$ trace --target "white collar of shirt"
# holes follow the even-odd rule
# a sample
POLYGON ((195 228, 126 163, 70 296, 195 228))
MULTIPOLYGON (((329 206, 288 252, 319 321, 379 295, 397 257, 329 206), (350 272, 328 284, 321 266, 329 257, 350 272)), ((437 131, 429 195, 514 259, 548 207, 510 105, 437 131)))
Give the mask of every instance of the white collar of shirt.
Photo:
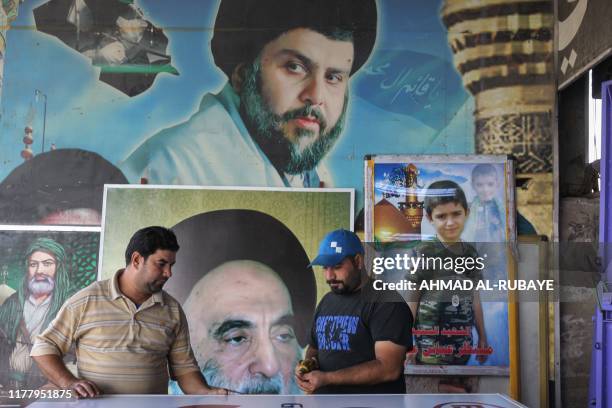
POLYGON ((53 295, 47 297, 44 301, 37 305, 35 299, 31 294, 24 303, 23 316, 26 328, 32 339, 41 332, 42 326, 44 320, 50 307, 51 300, 53 295))

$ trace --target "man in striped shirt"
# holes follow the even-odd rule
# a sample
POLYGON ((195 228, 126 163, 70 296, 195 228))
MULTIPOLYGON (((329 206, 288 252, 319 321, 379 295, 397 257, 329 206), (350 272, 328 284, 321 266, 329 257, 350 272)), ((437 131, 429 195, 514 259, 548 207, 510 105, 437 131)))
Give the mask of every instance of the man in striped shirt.
POLYGON ((96 282, 72 296, 62 307, 55 318, 42 334, 38 336, 30 353, 45 375, 54 385, 63 389, 71 389, 78 397, 93 397, 100 394, 166 394, 169 378, 175 379, 186 394, 227 394, 226 390, 209 387, 201 374, 190 345, 187 322, 180 304, 161 288, 170 277, 179 246, 172 231, 162 227, 147 227, 136 232, 131 239, 126 250, 126 268, 118 271, 112 279, 96 282), (69 349, 73 343, 76 347, 78 378, 66 368, 61 358, 69 349))

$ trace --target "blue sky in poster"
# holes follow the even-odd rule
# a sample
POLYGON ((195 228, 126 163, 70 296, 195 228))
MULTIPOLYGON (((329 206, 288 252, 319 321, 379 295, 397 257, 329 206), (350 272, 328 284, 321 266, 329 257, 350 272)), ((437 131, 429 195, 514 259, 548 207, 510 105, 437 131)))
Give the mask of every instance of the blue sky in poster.
MULTIPOLYGON (((4 178, 13 168, 21 163, 23 128, 29 124, 34 128, 34 153, 40 152, 43 122, 43 101, 34 97, 37 88, 48 96, 46 129, 46 146, 55 143, 58 148, 76 147, 97 152, 117 164, 142 142, 160 130, 186 120, 195 110, 205 92, 218 92, 227 79, 212 63, 209 45, 217 4, 217 0, 140 0, 136 2, 153 24, 163 28, 169 40, 168 51, 180 75, 160 74, 149 91, 132 98, 98 80, 98 68, 93 67, 90 61, 55 38, 35 30, 32 10, 47 0, 27 1, 20 6, 19 16, 8 33, 0 121, 0 178, 4 178)), ((380 27, 376 50, 368 65, 352 80, 352 94, 345 133, 325 160, 336 186, 362 188, 363 156, 369 153, 472 153, 474 148, 473 137, 472 101, 461 85, 461 79, 452 66, 452 58, 439 16, 440 1, 379 0, 380 27)))
MULTIPOLYGON (((472 203, 477 196, 471 181, 471 173, 476 164, 463 163, 459 164, 454 163, 448 164, 443 162, 435 163, 434 162, 420 163, 414 163, 417 167, 419 172, 418 177, 418 192, 419 200, 424 200, 424 196, 427 188, 431 183, 441 180, 450 180, 456 182, 464 191, 468 204, 472 203)), ((395 169, 404 167, 407 163, 376 163, 374 171, 374 203, 378 203, 383 197, 383 191, 389 189, 389 177, 395 169)), ((504 189, 503 175, 505 171, 503 164, 494 164, 498 177, 498 183, 495 196, 500 203, 505 203, 505 199, 506 195, 504 189)), ((422 226, 422 234, 426 236, 432 236, 436 233, 433 228, 429 223, 424 216, 422 226)), ((403 201, 405 197, 391 198, 387 200, 397 206, 398 202, 403 201)))

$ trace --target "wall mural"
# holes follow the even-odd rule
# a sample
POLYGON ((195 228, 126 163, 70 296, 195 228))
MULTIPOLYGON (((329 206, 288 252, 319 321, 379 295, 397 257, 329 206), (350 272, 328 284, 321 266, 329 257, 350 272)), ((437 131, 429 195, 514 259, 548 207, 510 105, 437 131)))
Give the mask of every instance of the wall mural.
POLYGON ((477 7, 470 0, 437 0, 419 3, 402 0, 187 0, 1 0, 0 15, 0 224, 45 225, 101 225, 103 184, 128 184, 273 187, 334 187, 355 189, 355 210, 364 208, 363 157, 370 154, 513 154, 517 159, 517 174, 536 181, 537 201, 518 193, 519 210, 544 235, 552 232, 552 150, 551 115, 553 103, 552 51, 553 1, 482 0, 477 7))
MULTIPOLYGON (((12 16, 7 38, 1 125, 0 178, 5 178, 26 160, 36 160, 43 152, 70 148, 94 152, 120 169, 131 183, 219 185, 356 187, 358 208, 362 207, 362 157, 372 153, 513 153, 519 160, 519 172, 538 174, 551 172, 551 138, 549 126, 552 48, 552 2, 544 1, 499 6, 506 0, 489 0, 476 10, 463 0, 412 3, 396 0, 354 2, 338 0, 333 8, 325 2, 259 2, 252 0, 183 0, 179 7, 159 0, 124 1, 76 0, 28 1, 2 3, 12 16), (296 51, 290 55, 274 55, 280 46, 296 51), (354 48, 346 41, 333 40, 334 35, 353 39, 354 48), (332 25, 342 29, 337 34, 324 31, 332 25), (307 41, 325 38, 308 50, 307 41)), ((82 175, 78 180, 83 186, 95 183, 82 175)))

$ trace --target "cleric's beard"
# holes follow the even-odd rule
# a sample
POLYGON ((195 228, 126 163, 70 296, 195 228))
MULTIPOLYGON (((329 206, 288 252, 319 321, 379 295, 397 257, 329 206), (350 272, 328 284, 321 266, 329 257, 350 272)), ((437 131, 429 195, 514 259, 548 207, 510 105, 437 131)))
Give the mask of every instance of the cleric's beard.
POLYGON ((47 295, 53 292, 55 286, 55 282, 54 278, 47 276, 43 276, 44 280, 36 280, 35 276, 29 280, 28 285, 28 289, 29 293, 35 296, 47 295))
POLYGON ((243 394, 284 394, 283 389, 284 379, 281 373, 278 373, 272 377, 268 377, 260 373, 253 374, 249 373, 249 377, 241 380, 239 383, 232 383, 223 373, 218 363, 215 359, 209 359, 202 367, 202 373, 209 385, 213 387, 223 388, 243 394))

